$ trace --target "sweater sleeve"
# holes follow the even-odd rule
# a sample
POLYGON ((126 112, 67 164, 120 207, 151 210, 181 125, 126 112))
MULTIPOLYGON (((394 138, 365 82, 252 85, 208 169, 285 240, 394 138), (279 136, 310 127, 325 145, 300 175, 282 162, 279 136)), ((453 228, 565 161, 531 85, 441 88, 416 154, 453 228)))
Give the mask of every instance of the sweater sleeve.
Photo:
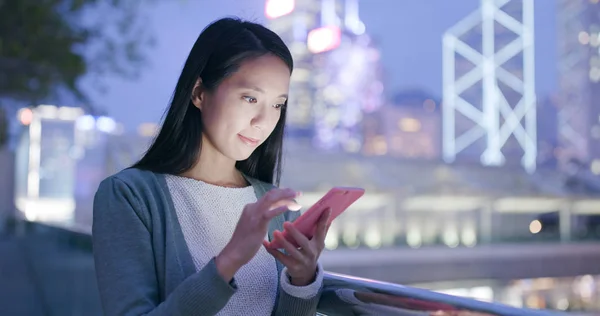
POLYGON ((236 290, 235 281, 228 283, 217 273, 214 258, 201 270, 185 279, 172 293, 161 302, 154 260, 151 232, 140 216, 146 211, 129 185, 117 178, 113 177, 102 182, 95 196, 93 214, 93 247, 96 273, 101 302, 106 315, 213 315, 219 312, 227 303, 236 290))
POLYGON ((316 276, 315 281, 308 285, 304 286, 296 286, 291 283, 290 277, 287 272, 287 266, 283 269, 280 275, 280 281, 281 289, 291 295, 295 297, 302 298, 306 299, 311 298, 316 295, 321 291, 323 282, 324 274, 323 269, 320 263, 318 263, 316 276))

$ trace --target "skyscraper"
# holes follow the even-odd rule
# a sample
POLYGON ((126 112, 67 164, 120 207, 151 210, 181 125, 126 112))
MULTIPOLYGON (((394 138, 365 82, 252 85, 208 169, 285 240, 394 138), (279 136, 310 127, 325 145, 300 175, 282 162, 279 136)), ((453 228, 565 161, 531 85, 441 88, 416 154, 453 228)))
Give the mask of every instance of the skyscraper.
POLYGON ((558 0, 558 15, 557 19, 559 66, 559 96, 558 100, 559 108, 558 121, 560 153, 559 158, 562 165, 571 160, 577 160, 584 163, 588 163, 600 158, 600 5, 598 0, 558 0))
POLYGON ((107 176, 105 165, 107 138, 117 132, 118 124, 111 118, 103 116, 95 117, 85 114, 83 108, 69 107, 60 107, 49 105, 42 105, 31 108, 24 108, 19 111, 18 118, 22 128, 17 143, 15 165, 15 204, 20 216, 33 221, 47 221, 71 225, 81 220, 81 216, 88 219, 87 223, 91 223, 91 201, 100 181, 107 176))
POLYGON ((360 126, 363 112, 376 110, 381 103, 383 85, 380 79, 379 54, 359 17, 358 0, 268 0, 265 12, 268 18, 272 19, 270 27, 284 39, 290 47, 296 64, 292 79, 288 112, 288 124, 291 136, 309 136, 317 147, 328 149, 337 149, 358 152, 362 145, 362 130, 360 126))
POLYGON ((388 155, 394 157, 406 159, 415 159, 438 160, 441 155, 441 129, 440 100, 424 90, 416 89, 408 89, 397 92, 379 111, 365 117, 364 127, 365 133, 365 145, 362 152, 367 155, 388 155))
POLYGON ((269 27, 281 37, 290 49, 293 56, 295 65, 291 80, 290 99, 294 106, 289 106, 287 110, 287 125, 288 135, 295 137, 312 137, 314 128, 312 108, 313 98, 313 88, 310 80, 314 75, 312 64, 314 55, 309 51, 307 42, 309 31, 316 28, 320 25, 320 15, 321 3, 317 0, 267 0, 265 6, 265 15, 270 20, 269 27))

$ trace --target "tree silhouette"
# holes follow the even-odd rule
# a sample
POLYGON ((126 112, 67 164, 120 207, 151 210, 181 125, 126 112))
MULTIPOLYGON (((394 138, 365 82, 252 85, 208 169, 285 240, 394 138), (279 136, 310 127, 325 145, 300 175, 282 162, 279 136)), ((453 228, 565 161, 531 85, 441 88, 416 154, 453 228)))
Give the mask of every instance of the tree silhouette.
MULTIPOLYGON (((0 0, 0 112, 12 104, 37 104, 41 102, 55 103, 61 94, 68 94, 84 104, 91 104, 81 87, 81 79, 85 76, 94 82, 96 87, 102 87, 102 79, 105 75, 114 74, 128 78, 135 78, 145 60, 145 50, 152 41, 144 9, 159 0, 0 0)), ((0 140, 6 133, 6 125, 0 118, 0 140)), ((92 106, 88 110, 93 111, 92 106)))

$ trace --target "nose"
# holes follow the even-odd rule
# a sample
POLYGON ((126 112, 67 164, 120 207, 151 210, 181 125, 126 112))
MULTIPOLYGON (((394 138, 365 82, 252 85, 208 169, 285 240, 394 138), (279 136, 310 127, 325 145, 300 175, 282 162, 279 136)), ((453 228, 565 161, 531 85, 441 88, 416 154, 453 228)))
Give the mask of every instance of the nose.
POLYGON ((252 127, 261 130, 265 129, 266 125, 268 125, 270 119, 268 111, 265 107, 260 107, 260 109, 255 112, 253 118, 252 116, 251 125, 252 127))

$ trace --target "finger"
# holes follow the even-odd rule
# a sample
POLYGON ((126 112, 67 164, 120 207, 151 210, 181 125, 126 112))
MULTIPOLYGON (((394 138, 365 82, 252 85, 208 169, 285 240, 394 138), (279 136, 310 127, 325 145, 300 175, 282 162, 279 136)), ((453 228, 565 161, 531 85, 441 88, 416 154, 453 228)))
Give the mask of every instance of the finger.
POLYGON ((297 196, 297 192, 291 189, 287 188, 288 189, 282 189, 276 188, 269 191, 265 194, 259 199, 259 202, 265 204, 265 206, 269 206, 280 200, 285 199, 292 199, 296 197, 297 196))
POLYGON ((310 244, 310 240, 303 234, 290 222, 285 222, 283 226, 286 231, 288 231, 290 237, 294 239, 296 243, 301 247, 299 248, 308 249, 309 249, 311 245, 310 244))
MULTIPOLYGON (((283 265, 289 268, 294 263, 291 257, 288 256, 279 251, 279 250, 268 247, 265 247, 266 251, 273 256, 276 260, 280 261, 283 265)), ((264 242, 263 245, 264 247, 264 242)))
POLYGON ((279 245, 275 245, 277 244, 273 241, 263 240, 263 242, 262 243, 265 248, 273 250, 277 250, 280 249, 279 245))
POLYGON ((267 240, 263 240, 262 243, 265 248, 269 249, 273 249, 273 247, 272 242, 271 242, 267 240))
POLYGON ((291 199, 283 199, 285 200, 280 200, 272 204, 269 209, 273 209, 277 208, 281 206, 286 206, 289 210, 296 211, 300 210, 301 209, 301 205, 296 202, 295 200, 291 199))
POLYGON ((277 240, 282 249, 286 250, 287 254, 292 257, 301 262, 305 260, 305 256, 290 242, 286 239, 282 232, 278 231, 274 231, 273 234, 274 240, 277 240))
POLYGON ((291 200, 297 196, 297 192, 291 189, 272 189, 271 191, 267 192, 264 196, 259 199, 258 203, 262 209, 271 209, 272 205, 282 200, 291 200))
POLYGON ((329 219, 331 215, 331 210, 329 207, 321 216, 317 225, 317 227, 314 238, 312 239, 315 239, 320 242, 324 242, 327 232, 329 219))
POLYGON ((279 215, 289 210, 287 206, 282 206, 271 210, 268 210, 265 212, 263 214, 265 220, 270 220, 279 215))

